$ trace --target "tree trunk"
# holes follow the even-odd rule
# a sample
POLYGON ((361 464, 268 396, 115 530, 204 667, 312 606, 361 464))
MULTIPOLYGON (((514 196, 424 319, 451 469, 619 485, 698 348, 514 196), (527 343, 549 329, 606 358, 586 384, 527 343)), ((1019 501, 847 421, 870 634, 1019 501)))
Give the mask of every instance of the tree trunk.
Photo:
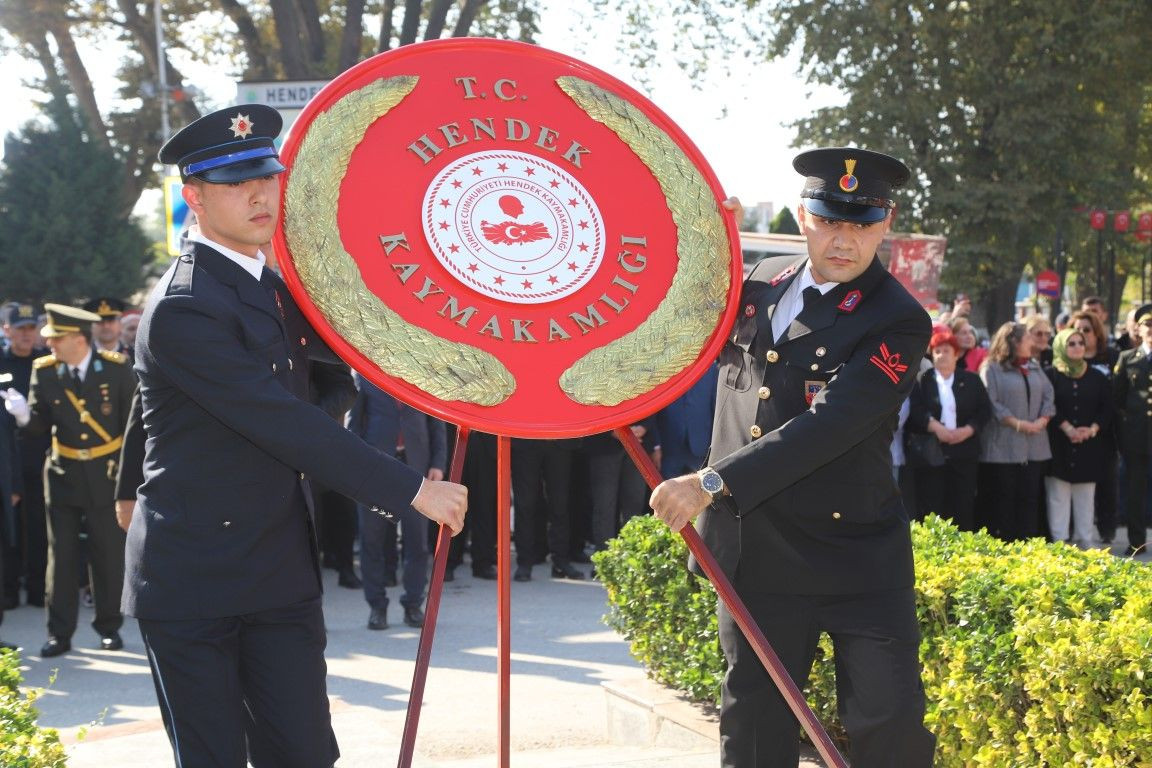
POLYGON ((362 36, 364 0, 347 0, 347 7, 344 27, 342 33, 338 59, 338 71, 343 72, 359 61, 362 41, 362 36))
POLYGON ((395 0, 384 0, 382 9, 381 20, 381 28, 377 44, 377 52, 379 53, 390 49, 393 26, 392 25, 392 19, 395 6, 395 0))
POLYGON ((268 0, 272 11, 277 37, 280 43, 281 64, 287 79, 307 79, 309 70, 302 46, 297 14, 297 5, 291 0, 268 0))
POLYGON ((323 29, 320 22, 320 13, 314 0, 298 0, 298 5, 301 21, 305 34, 306 47, 312 64, 311 70, 314 75, 323 70, 326 50, 326 44, 323 29))
POLYGON ((59 58, 62 63, 72 91, 76 97, 87 126, 90 140, 105 148, 110 148, 106 126, 99 110, 91 80, 77 50, 66 21, 62 16, 46 19, 48 30, 55 40, 59 58))
POLYGON ((451 4, 451 0, 434 0, 431 8, 429 12, 429 16, 424 35, 424 40, 434 40, 440 38, 444 29, 447 12, 451 4))
POLYGON ((248 65, 245 78, 271 80, 273 76, 270 66, 265 46, 261 40, 253 20, 247 9, 236 0, 218 0, 219 5, 222 10, 233 22, 237 27, 238 34, 242 41, 244 50, 248 57, 248 65))
POLYGON ((453 37, 465 37, 469 35, 473 23, 480 8, 487 4, 488 0, 465 0, 460 12, 457 22, 452 34, 453 37))
POLYGON ((401 46, 411 44, 416 41, 421 15, 421 8, 422 4, 421 0, 405 0, 405 10, 399 42, 401 46))

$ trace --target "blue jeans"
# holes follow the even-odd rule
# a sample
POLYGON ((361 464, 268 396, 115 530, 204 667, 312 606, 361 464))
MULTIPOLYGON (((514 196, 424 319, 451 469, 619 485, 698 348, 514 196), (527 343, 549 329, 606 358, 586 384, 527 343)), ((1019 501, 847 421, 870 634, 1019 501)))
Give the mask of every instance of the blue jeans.
MULTIPOLYGON (((400 599, 401 604, 406 607, 422 607, 427 583, 428 539, 428 520, 409 505, 399 517, 403 566, 402 571, 402 583, 404 591, 400 599)), ((363 585, 366 600, 372 608, 385 609, 387 602, 385 583, 387 572, 385 561, 386 534, 388 527, 397 524, 363 506, 358 506, 361 542, 360 560, 363 585)))

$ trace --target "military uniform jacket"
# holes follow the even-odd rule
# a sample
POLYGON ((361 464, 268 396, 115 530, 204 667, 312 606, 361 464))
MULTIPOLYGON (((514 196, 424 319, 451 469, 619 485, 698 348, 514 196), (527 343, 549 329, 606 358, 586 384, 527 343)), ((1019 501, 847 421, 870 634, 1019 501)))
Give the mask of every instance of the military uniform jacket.
POLYGON ((260 281, 204 243, 191 243, 152 291, 138 329, 136 365, 146 437, 143 480, 127 539, 124 612, 150 620, 197 619, 239 615, 288 605, 319 596, 321 590, 305 475, 370 507, 376 506, 396 514, 408 506, 420 487, 421 475, 363 442, 321 410, 307 402, 309 358, 336 361, 310 327, 279 278, 266 268, 260 281))
POLYGON ((94 350, 83 382, 76 388, 66 365, 50 355, 39 358, 34 362, 29 396, 30 420, 25 429, 30 437, 51 434, 52 447, 44 462, 44 483, 46 503, 55 506, 106 506, 111 515, 113 508, 115 483, 122 436, 129 414, 135 379, 127 358, 120 353, 94 350))
POLYGON ((745 282, 738 319, 721 354, 716 413, 710 463, 720 473, 732 495, 700 516, 697 526, 727 575, 745 588, 768 593, 847 594, 912 586, 913 568, 908 519, 893 477, 890 447, 899 408, 911 389, 930 335, 930 321, 924 310, 876 260, 855 280, 839 285, 804 308, 778 340, 773 337, 771 318, 781 298, 804 264, 801 260, 773 278, 772 264, 760 263, 745 282))
POLYGON ((1152 359, 1146 353, 1145 348, 1141 345, 1133 349, 1122 352, 1117 362, 1113 379, 1114 402, 1119 430, 1121 452, 1140 455, 1152 455, 1152 431, 1148 428, 1152 420, 1152 359))

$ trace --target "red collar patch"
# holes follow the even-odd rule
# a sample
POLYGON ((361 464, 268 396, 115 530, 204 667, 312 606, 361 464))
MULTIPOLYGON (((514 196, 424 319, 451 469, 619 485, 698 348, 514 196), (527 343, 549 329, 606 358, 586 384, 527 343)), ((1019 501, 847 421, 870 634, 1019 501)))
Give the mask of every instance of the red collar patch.
POLYGON ((796 272, 798 265, 793 264, 777 275, 770 281, 770 286, 776 286, 796 272))
POLYGON ((900 353, 891 353, 887 347, 886 343, 881 343, 878 354, 873 354, 868 360, 877 367, 891 380, 893 384, 898 384, 900 379, 900 375, 907 371, 908 366, 902 363, 900 353))
POLYGON ((857 307, 862 297, 861 290, 853 290, 848 292, 838 306, 837 309, 843 312, 849 313, 854 311, 857 307))

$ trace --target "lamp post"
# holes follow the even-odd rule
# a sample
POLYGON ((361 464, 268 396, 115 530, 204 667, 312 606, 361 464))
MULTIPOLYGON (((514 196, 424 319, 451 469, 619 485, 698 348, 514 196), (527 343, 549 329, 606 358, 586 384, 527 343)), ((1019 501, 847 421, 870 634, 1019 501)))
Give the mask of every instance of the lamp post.
POLYGON ((162 19, 162 0, 154 0, 154 9, 155 31, 157 51, 157 59, 158 79, 161 104, 161 143, 166 142, 170 134, 169 111, 169 97, 167 80, 165 46, 162 19))

